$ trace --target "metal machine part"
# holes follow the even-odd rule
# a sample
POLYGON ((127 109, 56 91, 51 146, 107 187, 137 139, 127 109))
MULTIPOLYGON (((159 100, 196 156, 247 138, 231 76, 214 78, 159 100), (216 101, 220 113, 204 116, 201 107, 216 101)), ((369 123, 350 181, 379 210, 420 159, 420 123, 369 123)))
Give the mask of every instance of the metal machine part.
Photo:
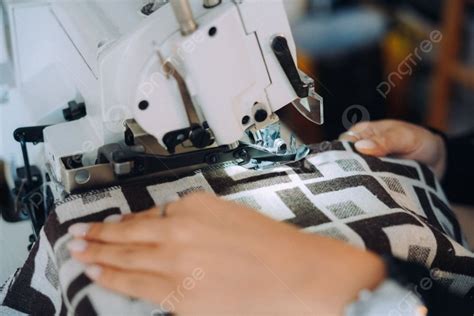
POLYGON ((175 67, 170 61, 166 61, 163 66, 166 70, 167 73, 171 73, 177 83, 190 125, 189 129, 180 130, 178 133, 173 133, 166 135, 164 141, 170 153, 174 153, 177 145, 181 144, 187 140, 190 140, 192 144, 195 148, 202 149, 212 145, 215 141, 211 132, 208 127, 203 126, 207 124, 201 124, 198 115, 188 88, 184 79, 175 67))
POLYGON ((148 16, 169 2, 169 0, 150 0, 148 3, 143 6, 141 11, 143 14, 148 16))
POLYGON ((16 141, 20 143, 24 162, 24 167, 17 170, 17 178, 15 188, 11 191, 16 197, 13 206, 12 214, 3 214, 4 218, 9 218, 13 221, 20 220, 27 216, 31 221, 33 233, 30 237, 30 248, 37 239, 41 228, 44 224, 54 202, 52 191, 46 183, 48 179, 44 178, 40 169, 36 166, 31 165, 28 152, 27 144, 30 143, 35 145, 44 141, 42 131, 48 126, 31 127, 19 128, 15 130, 13 136, 16 141))
POLYGON ((213 8, 221 4, 222 2, 222 0, 203 0, 204 4, 204 7, 207 8, 213 8))
POLYGON ((312 79, 297 68, 286 38, 282 36, 276 36, 272 42, 272 48, 280 64, 292 86, 299 98, 292 103, 295 108, 307 119, 316 124, 324 124, 323 105, 323 98, 316 93, 313 79, 312 79))
POLYGON ((175 177, 201 169, 226 163, 231 163, 240 165, 250 169, 259 170, 295 162, 303 159, 311 152, 306 146, 300 144, 291 132, 283 133, 280 124, 274 124, 262 130, 249 131, 248 140, 225 146, 211 146, 199 151, 194 150, 184 144, 177 147, 176 152, 172 154, 152 140, 132 121, 127 123, 128 144, 122 143, 107 144, 99 149, 96 164, 89 166, 82 165, 82 156, 65 157, 61 160, 63 184, 66 192, 74 193, 107 186, 121 184, 150 177, 171 176, 175 177))
POLYGON ((175 15, 180 27, 182 35, 186 36, 192 34, 198 28, 198 24, 194 18, 192 10, 188 0, 171 0, 171 4, 175 15))

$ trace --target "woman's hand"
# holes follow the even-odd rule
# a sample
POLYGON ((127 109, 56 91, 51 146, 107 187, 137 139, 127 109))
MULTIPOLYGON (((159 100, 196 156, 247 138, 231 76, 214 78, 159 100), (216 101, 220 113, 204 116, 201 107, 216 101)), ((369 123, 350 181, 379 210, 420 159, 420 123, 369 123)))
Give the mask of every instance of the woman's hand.
POLYGON ((340 140, 343 140, 355 142, 355 146, 358 151, 364 154, 376 156, 386 156, 391 155, 402 158, 416 160, 429 166, 435 173, 440 178, 444 175, 446 162, 446 150, 444 142, 442 138, 423 128, 418 126, 400 121, 392 120, 383 120, 381 121, 360 123, 356 125, 348 132, 341 135, 340 140))
POLYGON ((72 225, 69 231, 77 238, 68 245, 74 258, 88 265, 86 274, 101 286, 126 295, 151 301, 162 306, 167 311, 179 314, 241 315, 245 314, 292 315, 341 315, 345 306, 357 297, 360 290, 375 288, 384 278, 385 271, 382 260, 372 254, 331 239, 303 233, 291 225, 274 221, 246 207, 217 198, 209 194, 198 192, 168 206, 166 218, 161 217, 158 209, 138 214, 128 215, 117 222, 72 225))

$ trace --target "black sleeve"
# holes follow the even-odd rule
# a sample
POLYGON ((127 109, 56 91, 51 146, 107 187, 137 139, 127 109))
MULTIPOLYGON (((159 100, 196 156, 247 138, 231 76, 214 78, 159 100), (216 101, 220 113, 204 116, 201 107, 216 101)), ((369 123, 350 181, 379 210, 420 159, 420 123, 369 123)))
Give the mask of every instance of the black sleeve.
POLYGON ((445 175, 442 181, 442 184, 450 202, 458 203, 468 205, 474 205, 474 131, 463 136, 446 139, 447 153, 447 167, 445 175))
POLYGON ((394 281, 415 293, 424 303, 428 310, 428 316, 443 316, 447 315, 470 316, 474 315, 474 297, 468 294, 465 298, 456 294, 451 292, 447 289, 446 284, 443 284, 442 279, 438 279, 434 273, 435 270, 429 270, 425 267, 416 263, 408 262, 395 258, 386 254, 383 258, 386 265, 388 278, 394 281))

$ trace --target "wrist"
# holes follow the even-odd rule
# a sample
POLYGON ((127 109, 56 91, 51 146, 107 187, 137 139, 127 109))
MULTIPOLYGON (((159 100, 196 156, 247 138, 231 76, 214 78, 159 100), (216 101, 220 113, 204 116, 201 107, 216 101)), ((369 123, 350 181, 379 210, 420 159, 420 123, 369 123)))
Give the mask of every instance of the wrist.
POLYGON ((315 311, 321 311, 321 314, 336 315, 340 315, 344 313, 345 308, 357 299, 360 292, 364 290, 374 290, 384 282, 387 274, 385 262, 381 257, 370 252, 358 249, 338 241, 332 240, 328 240, 326 246, 320 247, 323 242, 319 241, 320 251, 310 251, 315 254, 313 260, 308 260, 309 265, 307 266, 305 275, 304 286, 300 286, 300 294, 303 301, 315 311), (328 248, 328 250, 320 249, 322 248, 328 248))

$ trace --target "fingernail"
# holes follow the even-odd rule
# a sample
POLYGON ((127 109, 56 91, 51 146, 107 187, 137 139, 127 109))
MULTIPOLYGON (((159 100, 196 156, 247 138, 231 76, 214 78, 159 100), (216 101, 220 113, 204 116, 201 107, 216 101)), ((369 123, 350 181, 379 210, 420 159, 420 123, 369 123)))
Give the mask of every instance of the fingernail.
POLYGON ((96 265, 91 265, 86 268, 85 273, 89 278, 93 280, 97 280, 100 276, 102 273, 102 269, 100 266, 96 265))
POLYGON ((121 222, 122 218, 123 218, 123 216, 118 214, 113 214, 115 215, 111 215, 106 218, 105 217, 104 223, 116 223, 121 222))
POLYGON ((84 252, 86 249, 88 245, 86 241, 81 239, 75 239, 67 244, 67 248, 72 252, 84 252))
POLYGON ((82 223, 77 223, 79 224, 75 224, 69 227, 68 232, 75 237, 78 237, 80 238, 85 237, 90 228, 90 224, 82 223))
POLYGON ((365 139, 367 140, 362 140, 355 143, 355 147, 358 149, 373 149, 377 147, 376 143, 371 140, 365 139))

